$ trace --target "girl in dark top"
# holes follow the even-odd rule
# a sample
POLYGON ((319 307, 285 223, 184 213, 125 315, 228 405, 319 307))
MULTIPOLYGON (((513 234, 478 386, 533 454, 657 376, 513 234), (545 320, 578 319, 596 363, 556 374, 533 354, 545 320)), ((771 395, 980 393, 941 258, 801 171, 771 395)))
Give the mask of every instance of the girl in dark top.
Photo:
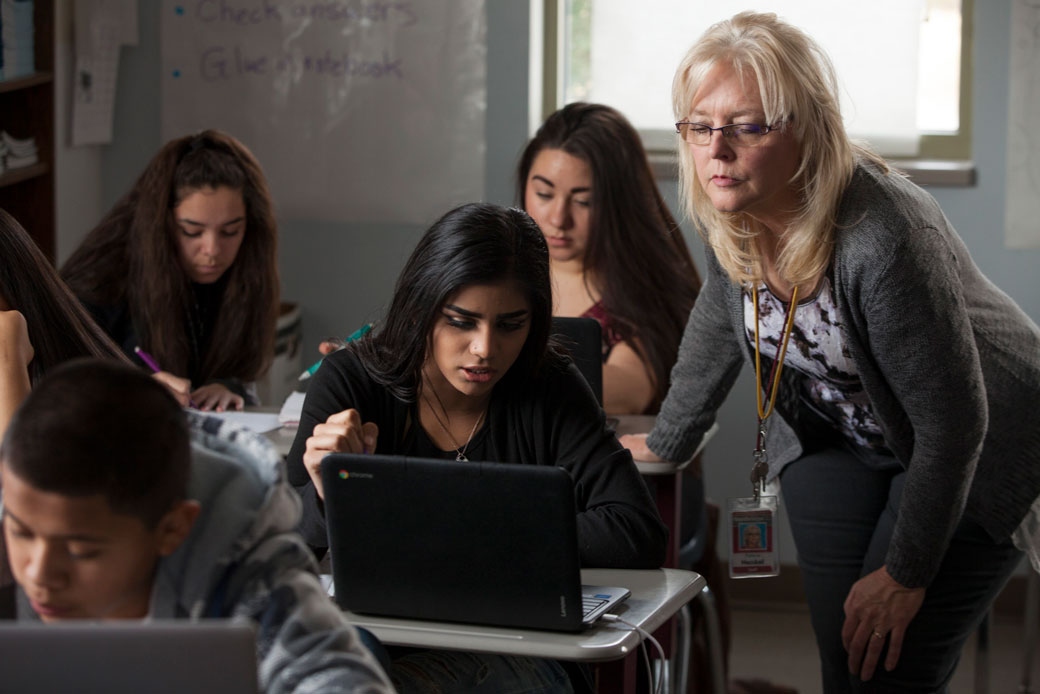
POLYGON ((599 321, 603 329, 603 402, 607 414, 636 414, 656 412, 667 391, 669 376, 683 331, 701 282, 680 230, 658 190, 637 132, 622 114, 607 106, 574 102, 549 116, 523 152, 518 169, 518 199, 539 225, 549 247, 555 316, 589 316, 599 321))
POLYGON ((0 438, 10 417, 32 387, 48 370, 65 361, 82 356, 123 359, 118 349, 93 322, 88 314, 60 279, 51 264, 16 220, 0 208, 0 438))
MULTIPOLYGON (((319 463, 328 452, 373 452, 443 458, 453 461, 477 460, 561 466, 574 478, 580 548, 583 565, 634 568, 658 567, 663 560, 666 532, 631 458, 617 442, 593 396, 573 365, 561 357, 550 337, 551 305, 547 247, 536 225, 523 211, 473 203, 453 210, 435 223, 419 242, 399 278, 389 312, 375 334, 327 357, 308 388, 298 433, 288 459, 290 480, 304 497, 303 535, 311 545, 326 547, 319 463)), ((463 678, 486 666, 503 678, 510 669, 498 667, 515 659, 482 655, 438 653, 430 656, 463 678)), ((435 670, 420 654, 410 654, 407 668, 395 666, 390 673, 400 691, 408 691, 435 670)), ((535 691, 569 691, 569 682, 560 664, 537 660, 535 691)))
POLYGON ((228 135, 211 130, 168 142, 150 162, 129 193, 102 219, 62 268, 62 276, 99 323, 130 357, 138 361, 135 346, 152 355, 164 371, 159 376, 186 405, 190 397, 202 409, 240 408, 250 396, 246 385, 264 372, 272 357, 279 288, 276 260, 276 226, 266 181, 257 161, 243 145, 228 135))

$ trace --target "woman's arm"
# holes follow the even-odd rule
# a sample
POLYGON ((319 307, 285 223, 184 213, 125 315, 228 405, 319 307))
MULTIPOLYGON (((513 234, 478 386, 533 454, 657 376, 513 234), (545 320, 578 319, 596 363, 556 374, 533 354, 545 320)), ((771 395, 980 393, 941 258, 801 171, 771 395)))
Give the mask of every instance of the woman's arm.
POLYGON ((0 437, 1 439, 11 418, 29 392, 31 387, 27 368, 34 355, 34 351, 29 339, 26 321, 20 312, 14 310, 0 311, 0 437))
POLYGON ((648 366, 636 350, 627 342, 620 342, 611 349, 608 359, 603 365, 603 407, 607 414, 615 415, 622 414, 641 414, 645 412, 653 400, 655 389, 648 366))
POLYGON ((729 293, 740 291, 733 287, 710 249, 706 249, 707 269, 706 281, 691 312, 671 375, 671 384, 653 428, 645 443, 659 458, 679 462, 690 458, 706 432, 714 422, 716 412, 727 396, 739 373, 743 357, 740 344, 735 336, 732 319, 729 312, 729 293))
POLYGON ((894 579, 906 587, 928 586, 937 570, 965 505, 988 424, 988 407, 982 369, 957 268, 960 261, 948 235, 936 228, 908 229, 901 244, 871 264, 869 276, 857 301, 870 341, 854 340, 851 348, 870 351, 862 357, 877 364, 877 370, 861 374, 868 394, 887 393, 894 397, 903 416, 896 422, 889 403, 884 411, 874 402, 875 409, 894 441, 912 441, 903 498, 886 560, 887 569, 894 579), (883 383, 869 382, 879 374, 883 383))

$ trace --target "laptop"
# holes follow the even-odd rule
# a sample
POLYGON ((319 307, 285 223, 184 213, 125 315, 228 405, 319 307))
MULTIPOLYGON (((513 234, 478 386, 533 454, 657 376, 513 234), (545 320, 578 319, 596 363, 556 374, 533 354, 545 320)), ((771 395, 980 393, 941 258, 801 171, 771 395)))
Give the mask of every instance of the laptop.
POLYGON ((552 317, 552 332, 560 341, 570 354, 580 372, 592 389, 598 401, 602 406, 603 394, 602 330, 599 322, 590 317, 552 317))
POLYGON ((625 588, 581 585, 573 483, 565 469, 546 466, 464 462, 378 455, 329 454, 321 463, 336 602, 342 607, 355 613, 561 631, 581 631, 630 595, 625 588))
POLYGON ((8 622, 0 626, 0 659, 3 663, 0 678, 0 693, 53 692, 76 692, 80 694, 176 694, 258 694, 256 636, 251 625, 222 620, 197 622, 177 621, 136 622, 66 622, 46 625, 8 622))

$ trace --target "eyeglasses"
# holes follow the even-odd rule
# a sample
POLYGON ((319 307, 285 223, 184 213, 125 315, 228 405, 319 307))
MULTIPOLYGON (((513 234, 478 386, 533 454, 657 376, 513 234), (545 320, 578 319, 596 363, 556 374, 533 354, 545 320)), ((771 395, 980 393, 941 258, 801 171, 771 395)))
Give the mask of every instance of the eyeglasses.
POLYGON ((729 124, 714 128, 705 124, 683 121, 675 124, 677 132, 688 144, 702 146, 710 144, 713 131, 720 131, 729 143, 736 146, 754 146, 759 144, 765 135, 782 127, 783 122, 772 125, 765 125, 749 123, 741 123, 729 124))

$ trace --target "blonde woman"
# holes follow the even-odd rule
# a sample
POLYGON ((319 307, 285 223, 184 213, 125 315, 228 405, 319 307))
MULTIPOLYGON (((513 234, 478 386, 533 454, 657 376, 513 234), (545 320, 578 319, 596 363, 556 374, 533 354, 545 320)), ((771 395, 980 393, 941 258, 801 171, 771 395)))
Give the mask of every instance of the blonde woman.
POLYGON ((690 455, 736 378, 741 363, 761 358, 759 419, 765 419, 768 478, 780 478, 821 656, 824 691, 945 691, 963 645, 1022 556, 1011 538, 1040 492, 1040 421, 1033 408, 1040 396, 1040 330, 1012 301, 983 276, 933 198, 846 136, 839 108, 836 79, 827 57, 809 36, 771 15, 746 12, 711 27, 683 58, 673 82, 673 103, 680 139, 681 185, 687 212, 700 220, 708 245, 707 280, 691 315, 667 396, 651 435, 624 439, 637 456, 682 460, 690 455), (775 387, 768 377, 775 362, 780 375, 775 387))

